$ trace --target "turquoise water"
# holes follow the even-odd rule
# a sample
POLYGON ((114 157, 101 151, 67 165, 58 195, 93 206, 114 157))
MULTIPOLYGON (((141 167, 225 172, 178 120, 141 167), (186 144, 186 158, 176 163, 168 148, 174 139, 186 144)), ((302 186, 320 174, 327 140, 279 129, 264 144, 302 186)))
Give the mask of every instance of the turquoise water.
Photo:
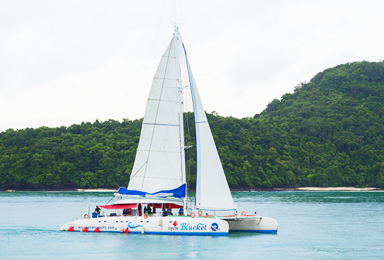
POLYGON ((0 220, 0 259, 147 259, 151 258, 162 259, 181 259, 185 258, 210 259, 374 259, 384 259, 384 192, 288 192, 233 192, 234 200, 242 206, 241 210, 275 218, 279 223, 278 235, 268 234, 233 233, 226 237, 162 236, 154 235, 103 233, 75 233, 58 231, 59 227, 81 213, 86 213, 87 205, 106 204, 112 196, 112 193, 45 192, 0 192, 1 215, 0 220))

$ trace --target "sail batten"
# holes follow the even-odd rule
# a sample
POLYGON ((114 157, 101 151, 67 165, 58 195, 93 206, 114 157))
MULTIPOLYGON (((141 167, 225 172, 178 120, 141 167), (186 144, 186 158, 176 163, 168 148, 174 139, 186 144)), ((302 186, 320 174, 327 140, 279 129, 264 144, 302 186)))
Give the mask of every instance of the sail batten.
POLYGON ((174 126, 178 127, 179 125, 164 124, 149 123, 144 123, 142 124, 150 125, 165 126, 174 126))

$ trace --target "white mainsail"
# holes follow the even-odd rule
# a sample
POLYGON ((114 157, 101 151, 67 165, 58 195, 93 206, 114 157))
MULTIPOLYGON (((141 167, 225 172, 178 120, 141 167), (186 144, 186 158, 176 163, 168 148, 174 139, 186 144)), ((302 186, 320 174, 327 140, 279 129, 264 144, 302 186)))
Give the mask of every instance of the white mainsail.
POLYGON ((186 58, 187 66, 192 96, 192 100, 195 120, 196 138, 197 168, 196 199, 196 209, 215 210, 229 210, 236 209, 225 175, 218 153, 210 128, 195 82, 187 57, 186 58))
POLYGON ((138 147, 134 164, 131 174, 128 190, 135 190, 147 193, 153 193, 177 188, 185 183, 184 163, 181 162, 184 160, 184 141, 181 135, 183 128, 182 116, 180 116, 180 98, 179 77, 178 44, 178 39, 174 36, 166 51, 164 53, 154 77, 152 87, 149 95, 138 147))

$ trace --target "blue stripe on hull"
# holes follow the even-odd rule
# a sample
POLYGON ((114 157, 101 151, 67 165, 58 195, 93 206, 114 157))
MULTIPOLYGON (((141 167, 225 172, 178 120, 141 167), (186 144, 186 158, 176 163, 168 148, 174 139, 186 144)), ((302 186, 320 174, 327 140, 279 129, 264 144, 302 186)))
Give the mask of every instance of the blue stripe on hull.
MULTIPOLYGON (((219 232, 202 233, 198 232, 161 232, 145 232, 145 234, 163 235, 174 235, 199 236, 227 236, 228 234, 229 233, 219 232)), ((129 232, 131 233, 135 233, 137 234, 142 232, 129 232)))
MULTIPOLYGON (((199 232, 146 232, 143 234, 162 235, 173 235, 200 236, 227 236, 228 234, 229 233, 221 232, 211 232, 207 233, 199 232)), ((120 233, 124 234, 124 232, 116 231, 100 231, 97 233, 120 233)), ((138 231, 131 231, 128 233, 137 234, 141 234, 141 231, 137 232, 138 231)), ((89 231, 87 232, 83 232, 86 233, 96 233, 93 231, 89 231)), ((82 231, 79 231, 75 230, 71 232, 80 232, 82 231)))
POLYGON ((261 233, 277 233, 277 230, 231 230, 228 232, 246 232, 261 233))

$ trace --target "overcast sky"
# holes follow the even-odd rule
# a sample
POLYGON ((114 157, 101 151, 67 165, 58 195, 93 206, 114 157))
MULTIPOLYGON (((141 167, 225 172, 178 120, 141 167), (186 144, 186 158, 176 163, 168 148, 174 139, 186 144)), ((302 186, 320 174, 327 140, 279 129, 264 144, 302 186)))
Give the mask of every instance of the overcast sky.
MULTIPOLYGON (((53 127, 112 119, 120 121, 124 118, 134 119, 143 117, 147 98, 152 79, 161 57, 173 34, 172 0, 116 0, 112 1, 82 0, 46 0, 0 0, 0 132, 10 128, 17 129, 45 126, 53 127)), ((295 85, 309 80, 317 73, 327 68, 353 61, 379 61, 384 59, 384 1, 293 0, 249 1, 178 0, 177 18, 198 88, 206 111, 216 111, 221 115, 242 118, 259 113, 275 98, 279 99, 286 93, 292 93, 295 85)))

